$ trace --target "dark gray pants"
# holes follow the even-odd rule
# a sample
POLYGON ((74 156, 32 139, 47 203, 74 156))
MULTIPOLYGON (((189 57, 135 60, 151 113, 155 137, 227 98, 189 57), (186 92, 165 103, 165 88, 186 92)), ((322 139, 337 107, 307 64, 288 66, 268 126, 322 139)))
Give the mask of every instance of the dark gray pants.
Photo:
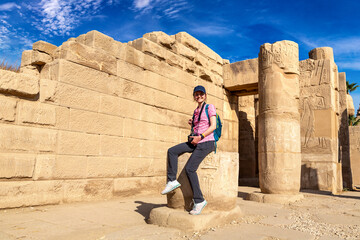
POLYGON ((193 192, 193 198, 195 203, 199 203, 205 200, 204 199, 200 187, 198 177, 196 172, 200 164, 206 156, 210 153, 215 150, 215 141, 209 141, 202 143, 200 143, 195 146, 188 142, 179 144, 175 146, 168 149, 168 160, 167 177, 168 181, 172 181, 176 180, 176 176, 178 168, 178 156, 186 152, 192 152, 192 154, 187 162, 185 166, 185 170, 192 188, 193 192))

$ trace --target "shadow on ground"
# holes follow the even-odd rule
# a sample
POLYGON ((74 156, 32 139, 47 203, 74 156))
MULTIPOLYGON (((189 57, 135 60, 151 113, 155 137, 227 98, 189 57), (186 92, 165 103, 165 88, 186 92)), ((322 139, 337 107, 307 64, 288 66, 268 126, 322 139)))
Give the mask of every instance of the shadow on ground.
POLYGON ((135 203, 139 204, 141 204, 136 207, 138 209, 134 210, 139 213, 143 216, 145 221, 149 218, 150 211, 154 208, 163 207, 167 205, 165 204, 157 204, 149 203, 141 201, 135 201, 135 203))

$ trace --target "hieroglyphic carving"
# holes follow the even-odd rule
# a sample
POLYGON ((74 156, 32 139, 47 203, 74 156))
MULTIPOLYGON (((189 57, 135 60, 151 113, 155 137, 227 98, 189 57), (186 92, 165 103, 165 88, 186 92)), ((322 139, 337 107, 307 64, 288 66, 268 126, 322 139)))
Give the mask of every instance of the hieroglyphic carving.
POLYGON ((260 49, 259 58, 261 58, 260 65, 260 69, 264 70, 268 68, 273 64, 275 64, 279 67, 284 70, 285 73, 299 73, 299 66, 298 61, 299 57, 298 46, 295 42, 287 41, 275 42, 277 43, 271 44, 267 43, 262 45, 260 49))

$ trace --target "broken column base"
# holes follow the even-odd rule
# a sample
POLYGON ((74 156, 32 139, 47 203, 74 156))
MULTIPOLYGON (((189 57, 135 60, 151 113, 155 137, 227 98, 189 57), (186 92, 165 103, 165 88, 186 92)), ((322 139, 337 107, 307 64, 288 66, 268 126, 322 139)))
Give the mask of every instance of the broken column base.
POLYGON ((273 203, 286 204, 295 202, 303 199, 304 198, 303 194, 267 194, 259 192, 252 192, 254 193, 250 193, 246 196, 246 200, 247 200, 264 203, 273 203))
POLYGON ((235 208, 229 211, 219 211, 205 212, 198 215, 190 215, 189 212, 185 211, 181 209, 175 209, 167 207, 163 207, 155 208, 151 210, 149 220, 148 218, 148 223, 157 225, 165 227, 177 228, 183 231, 199 231, 226 224, 238 219, 242 215, 240 207, 236 206, 235 208))

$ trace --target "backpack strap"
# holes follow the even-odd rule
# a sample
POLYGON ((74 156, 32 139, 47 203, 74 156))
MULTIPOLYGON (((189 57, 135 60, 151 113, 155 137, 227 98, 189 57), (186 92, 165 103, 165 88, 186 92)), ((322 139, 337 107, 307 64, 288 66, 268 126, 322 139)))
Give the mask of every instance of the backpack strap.
MULTIPOLYGON (((209 127, 211 125, 210 120, 209 114, 208 111, 209 105, 207 104, 205 108, 205 111, 208 118, 209 123, 209 127)), ((216 155, 217 145, 217 141, 215 141, 215 153, 216 155)))
MULTIPOLYGON (((207 105, 204 101, 204 104, 203 104, 201 109, 199 113, 198 120, 199 123, 200 121, 201 115, 205 106, 205 109, 207 105)), ((195 113, 196 109, 195 109, 193 114, 192 123, 191 131, 193 134, 194 130, 193 129, 195 125, 194 123, 195 117, 195 113)), ((207 114, 208 116, 208 113, 207 114)))

